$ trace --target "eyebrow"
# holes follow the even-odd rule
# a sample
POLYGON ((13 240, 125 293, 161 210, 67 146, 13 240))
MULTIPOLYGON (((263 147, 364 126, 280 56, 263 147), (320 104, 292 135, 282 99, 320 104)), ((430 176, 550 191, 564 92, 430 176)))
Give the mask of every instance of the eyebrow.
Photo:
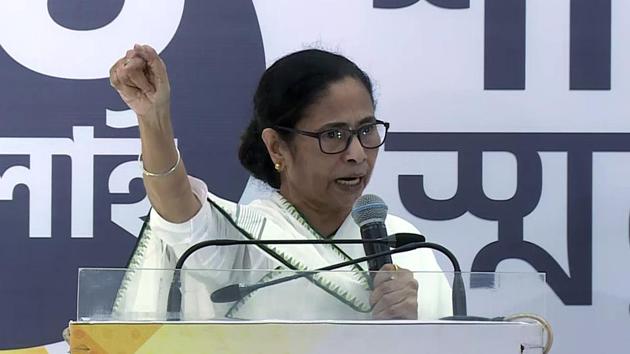
MULTIPOLYGON (((317 130, 319 131, 323 131, 332 128, 347 128, 350 126, 345 122, 332 122, 324 125, 317 130)), ((373 116, 368 116, 358 121, 358 126, 361 126, 368 123, 372 123, 376 122, 377 119, 373 116)))

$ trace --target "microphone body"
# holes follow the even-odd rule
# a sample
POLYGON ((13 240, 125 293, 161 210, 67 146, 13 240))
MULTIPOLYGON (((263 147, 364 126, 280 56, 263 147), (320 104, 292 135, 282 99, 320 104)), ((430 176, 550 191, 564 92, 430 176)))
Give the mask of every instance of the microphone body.
MULTIPOLYGON (((368 223, 360 227, 362 240, 370 240, 379 239, 387 236, 387 232, 384 222, 374 222, 368 223)), ((368 267, 370 271, 377 271, 381 269, 383 265, 392 263, 391 254, 373 258, 368 260, 368 267)), ((363 243, 364 251, 365 249, 366 256, 370 256, 379 253, 385 252, 389 250, 389 246, 381 243, 363 243)))

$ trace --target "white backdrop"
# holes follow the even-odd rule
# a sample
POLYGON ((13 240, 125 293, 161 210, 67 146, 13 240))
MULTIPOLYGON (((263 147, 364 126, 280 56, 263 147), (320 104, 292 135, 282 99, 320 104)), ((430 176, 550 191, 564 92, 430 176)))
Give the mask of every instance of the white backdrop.
MULTIPOLYGON (((629 25, 630 1, 612 1, 611 38, 611 90, 570 90, 569 68, 570 0, 526 0, 526 86, 524 90, 484 90, 484 0, 472 0, 469 9, 448 10, 423 1, 401 9, 374 9, 363 1, 262 1, 255 1, 268 64, 288 52, 315 45, 339 51, 359 63, 375 79, 378 101, 377 116, 392 123, 391 132, 511 132, 532 133, 599 132, 630 132, 630 68, 627 64, 630 56, 629 25)), ((626 152, 594 152, 593 156, 592 269, 592 305, 565 305, 550 288, 547 300, 547 315, 557 333, 553 353, 625 353, 625 336, 630 329, 630 284, 626 270, 630 268, 630 248, 628 222, 630 206, 630 155, 626 152)), ((413 215, 403 207, 399 193, 398 175, 423 175, 425 192, 434 199, 447 199, 454 196, 458 186, 456 152, 414 152, 382 151, 369 190, 383 197, 395 213, 411 221, 430 239, 446 245, 459 257, 463 269, 470 270, 473 258, 482 247, 497 239, 497 222, 484 220, 467 213, 453 220, 439 221, 424 220, 413 215)), ((567 152, 539 152, 543 170, 542 195, 534 210, 524 218, 524 239, 540 246, 552 256, 568 275, 567 222, 567 152)), ((516 160, 511 152, 492 151, 483 153, 483 190, 489 198, 500 200, 510 199, 516 188, 516 160)), ((528 263, 514 259, 501 262, 497 271, 534 271, 528 263)))

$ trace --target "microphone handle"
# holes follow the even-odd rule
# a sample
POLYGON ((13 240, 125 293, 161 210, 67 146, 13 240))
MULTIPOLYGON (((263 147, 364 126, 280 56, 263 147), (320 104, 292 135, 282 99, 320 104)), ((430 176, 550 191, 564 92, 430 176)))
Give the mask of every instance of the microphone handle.
MULTIPOLYGON (((367 241, 370 240, 379 239, 387 235, 387 231, 384 222, 372 222, 361 226, 360 230, 362 239, 367 241)), ((385 254, 381 256, 368 259, 368 269, 371 271, 378 271, 386 264, 391 264, 392 262, 391 254, 385 254)), ((367 257, 378 253, 389 251, 388 245, 372 243, 365 243, 363 245, 367 257)))

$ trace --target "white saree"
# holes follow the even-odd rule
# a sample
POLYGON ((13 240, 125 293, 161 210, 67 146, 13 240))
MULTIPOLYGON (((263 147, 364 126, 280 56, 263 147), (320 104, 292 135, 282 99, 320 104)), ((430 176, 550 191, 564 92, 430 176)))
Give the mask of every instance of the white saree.
MULTIPOLYGON (((216 289, 234 283, 253 284, 288 275, 280 270, 312 270, 364 256, 363 245, 287 245, 210 247, 197 251, 187 260, 184 268, 206 270, 191 276, 183 276, 182 318, 188 320, 232 319, 331 320, 371 319, 370 291, 366 264, 346 267, 343 272, 326 272, 256 290, 235 303, 213 304, 209 295, 216 289)), ((166 304, 172 273, 163 269, 173 269, 179 256, 193 244, 210 239, 273 239, 292 240, 321 238, 294 207, 276 192, 266 199, 258 199, 246 205, 237 204, 211 195, 202 181, 191 177, 190 181, 196 196, 203 201, 201 209, 191 220, 176 225, 165 220, 153 209, 142 231, 114 305, 114 316, 123 319, 164 319, 166 315, 166 304), (150 272, 143 269, 159 269, 150 272)), ((451 314, 451 291, 446 277, 437 273, 424 277, 417 277, 419 282, 419 319, 437 319, 451 314)), ((431 249, 420 249, 414 251, 392 255, 393 262, 404 268, 414 271, 441 272, 431 249)), ((402 219, 388 214, 385 225, 390 234, 404 232, 418 233, 415 227, 402 219)), ((336 233, 333 239, 360 239, 360 230, 349 215, 336 233)))

